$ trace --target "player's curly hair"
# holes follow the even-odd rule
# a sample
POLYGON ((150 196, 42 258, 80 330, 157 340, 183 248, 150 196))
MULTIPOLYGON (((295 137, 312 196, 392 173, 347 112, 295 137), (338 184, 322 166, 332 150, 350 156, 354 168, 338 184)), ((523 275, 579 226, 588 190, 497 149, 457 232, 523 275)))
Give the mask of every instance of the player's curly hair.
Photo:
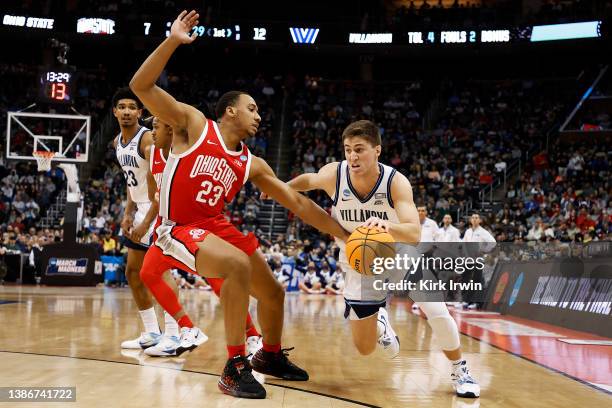
POLYGON ((345 129, 342 134, 342 140, 352 137, 362 137, 367 141, 373 146, 377 146, 381 145, 381 137, 379 129, 377 125, 371 121, 367 120, 359 120, 349 124, 345 129))

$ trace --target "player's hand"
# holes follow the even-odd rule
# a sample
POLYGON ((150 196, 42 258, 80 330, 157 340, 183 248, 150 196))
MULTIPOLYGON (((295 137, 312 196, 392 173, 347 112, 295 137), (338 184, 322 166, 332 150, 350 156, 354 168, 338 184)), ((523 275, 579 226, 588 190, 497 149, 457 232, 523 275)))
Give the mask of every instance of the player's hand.
POLYGON ((199 15, 194 9, 188 13, 185 9, 179 15, 175 21, 173 22, 170 30, 170 34, 169 38, 177 40, 182 44, 188 44, 192 42, 196 39, 197 35, 195 31, 190 34, 190 32, 194 26, 196 26, 199 22, 199 15))
POLYGON ((132 228, 133 224, 133 218, 129 217, 124 217, 120 225, 123 232, 123 235, 131 239, 132 228))
POLYGON ((141 239, 146 233, 148 229, 148 226, 143 223, 142 223, 132 229, 131 235, 129 238, 134 242, 139 243, 141 239))
POLYGON ((375 217, 370 217, 367 221, 361 225, 367 228, 377 228, 385 232, 389 232, 389 221, 380 219, 381 218, 375 217))
POLYGON ((262 192, 261 192, 260 195, 260 200, 272 200, 274 199, 267 194, 268 193, 262 192))

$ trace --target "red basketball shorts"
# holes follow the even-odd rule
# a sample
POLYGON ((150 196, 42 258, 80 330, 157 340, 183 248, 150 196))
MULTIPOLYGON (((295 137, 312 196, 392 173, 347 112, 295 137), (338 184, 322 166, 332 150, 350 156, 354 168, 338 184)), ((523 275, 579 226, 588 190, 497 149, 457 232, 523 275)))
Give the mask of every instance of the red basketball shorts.
POLYGON ((220 216, 208 219, 188 225, 176 226, 162 224, 157 227, 155 243, 148 250, 143 264, 143 268, 162 271, 175 268, 193 273, 197 273, 195 269, 196 262, 195 257, 198 250, 198 242, 202 242, 211 233, 231 244, 250 256, 256 251, 259 245, 257 238, 252 232, 245 236, 232 224, 221 215, 220 216))

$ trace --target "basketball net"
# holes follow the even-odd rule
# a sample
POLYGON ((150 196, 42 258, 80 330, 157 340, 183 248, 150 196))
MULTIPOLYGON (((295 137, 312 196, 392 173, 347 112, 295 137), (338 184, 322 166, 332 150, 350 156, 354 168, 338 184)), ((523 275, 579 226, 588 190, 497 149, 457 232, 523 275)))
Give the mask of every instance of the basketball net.
POLYGON ((55 155, 55 152, 50 151, 46 151, 34 151, 32 154, 37 162, 39 172, 43 172, 51 170, 51 163, 52 159, 55 155))

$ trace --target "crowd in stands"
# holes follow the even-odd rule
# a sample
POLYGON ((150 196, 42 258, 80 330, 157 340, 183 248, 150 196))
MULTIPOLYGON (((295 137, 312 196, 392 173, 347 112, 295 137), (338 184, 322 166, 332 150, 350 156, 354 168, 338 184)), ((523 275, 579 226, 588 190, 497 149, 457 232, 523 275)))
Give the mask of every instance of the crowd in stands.
POLYGON ((503 207, 492 217, 491 228, 496 233, 498 241, 507 241, 522 242, 526 241, 565 242, 573 242, 586 243, 601 240, 610 240, 612 236, 612 175, 611 170, 612 152, 609 147, 602 144, 555 145, 548 155, 536 157, 533 164, 509 190, 503 207))
POLYGON ((431 133, 421 135, 420 142, 422 159, 418 161, 418 165, 407 168, 408 174, 414 173, 419 174, 413 182, 418 188, 417 200, 427 203, 433 210, 435 218, 441 218, 441 211, 453 211, 467 200, 477 201, 479 191, 493 182, 496 177, 501 177, 512 162, 520 159, 524 161, 530 153, 544 142, 547 133, 563 113, 572 89, 571 84, 564 81, 544 81, 519 80, 515 81, 487 81, 458 84, 449 83, 443 93, 446 98, 443 104, 444 108, 431 133))

